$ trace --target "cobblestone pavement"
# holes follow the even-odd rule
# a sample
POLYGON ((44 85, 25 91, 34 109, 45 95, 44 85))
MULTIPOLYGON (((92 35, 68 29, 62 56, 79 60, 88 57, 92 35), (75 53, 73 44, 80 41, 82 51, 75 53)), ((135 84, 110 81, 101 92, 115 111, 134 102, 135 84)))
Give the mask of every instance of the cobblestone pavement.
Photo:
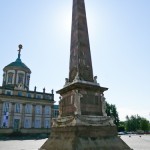
MULTIPOLYGON (((1 140, 0 143, 0 150, 38 150, 44 143, 47 139, 43 139, 41 140, 1 140)), ((141 137, 138 135, 131 135, 131 137, 128 136, 130 135, 124 135, 120 137, 134 150, 150 150, 150 135, 142 135, 141 137)))

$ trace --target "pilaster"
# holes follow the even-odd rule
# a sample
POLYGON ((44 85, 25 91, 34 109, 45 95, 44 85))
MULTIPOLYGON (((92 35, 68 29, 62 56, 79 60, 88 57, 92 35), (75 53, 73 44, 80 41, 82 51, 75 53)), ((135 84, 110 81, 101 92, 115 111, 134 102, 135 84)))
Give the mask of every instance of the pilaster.
POLYGON ((41 124, 41 128, 44 128, 44 124, 45 114, 45 105, 42 105, 42 115, 41 124))
POLYGON ((37 105, 33 104, 32 107, 32 123, 31 127, 34 128, 35 124, 35 106, 37 105))
POLYGON ((3 103, 0 99, 0 128, 2 125, 2 121, 3 117, 2 116, 2 111, 3 103))
POLYGON ((21 123, 21 128, 24 128, 24 124, 25 114, 25 105, 27 104, 22 104, 22 110, 21 123))
POLYGON ((15 103, 12 102, 11 105, 12 103, 11 107, 10 116, 9 114, 10 118, 9 127, 12 128, 13 128, 13 124, 14 114, 14 109, 15 103))
POLYGON ((15 70, 15 75, 14 80, 14 84, 16 84, 17 76, 17 70, 15 70))

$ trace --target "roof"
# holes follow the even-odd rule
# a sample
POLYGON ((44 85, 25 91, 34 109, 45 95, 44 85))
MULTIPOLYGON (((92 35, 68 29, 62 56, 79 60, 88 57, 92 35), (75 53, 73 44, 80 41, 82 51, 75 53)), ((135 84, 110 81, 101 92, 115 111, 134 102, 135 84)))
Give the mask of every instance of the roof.
POLYGON ((11 67, 16 67, 21 69, 21 68, 26 70, 30 72, 32 71, 22 62, 20 58, 17 58, 16 61, 11 63, 4 67, 4 70, 10 67, 13 68, 11 67))

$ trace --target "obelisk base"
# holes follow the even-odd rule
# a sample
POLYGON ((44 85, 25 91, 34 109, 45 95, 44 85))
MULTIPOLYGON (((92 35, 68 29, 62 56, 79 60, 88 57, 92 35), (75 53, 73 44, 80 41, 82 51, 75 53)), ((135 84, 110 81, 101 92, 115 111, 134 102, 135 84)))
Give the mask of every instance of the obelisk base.
POLYGON ((43 145, 40 149, 41 150, 131 150, 129 146, 121 139, 117 135, 117 131, 115 126, 68 126, 64 127, 53 127, 52 130, 51 134, 49 138, 43 145))

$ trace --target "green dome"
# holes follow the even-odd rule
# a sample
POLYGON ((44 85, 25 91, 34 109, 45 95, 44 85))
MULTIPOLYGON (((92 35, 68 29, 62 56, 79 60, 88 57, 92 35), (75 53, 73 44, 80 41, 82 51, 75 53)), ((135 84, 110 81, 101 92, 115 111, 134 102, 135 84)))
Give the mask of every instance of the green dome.
POLYGON ((31 73, 31 70, 22 62, 20 58, 17 58, 15 62, 13 62, 8 65, 4 67, 4 70, 6 70, 10 68, 11 69, 16 68, 20 68, 18 69, 24 70, 31 73))

